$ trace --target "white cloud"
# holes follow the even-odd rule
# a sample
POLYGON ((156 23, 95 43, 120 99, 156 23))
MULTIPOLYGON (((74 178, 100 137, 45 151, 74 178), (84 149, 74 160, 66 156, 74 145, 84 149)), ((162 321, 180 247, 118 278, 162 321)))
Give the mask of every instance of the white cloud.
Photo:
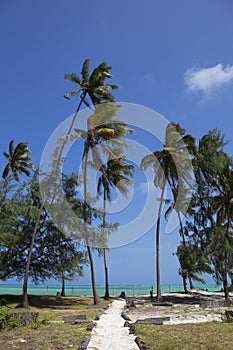
POLYGON ((184 80, 188 91, 192 92, 196 92, 200 91, 204 93, 205 96, 210 96, 224 85, 233 81, 233 66, 228 65, 224 67, 222 64, 218 64, 212 67, 204 68, 193 67, 187 70, 184 75, 184 80))

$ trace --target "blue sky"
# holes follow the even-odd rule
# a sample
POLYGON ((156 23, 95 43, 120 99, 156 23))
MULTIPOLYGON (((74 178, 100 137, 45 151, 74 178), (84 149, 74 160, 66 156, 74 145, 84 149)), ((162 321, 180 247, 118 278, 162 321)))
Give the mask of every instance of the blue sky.
MULTIPOLYGON (((195 1, 189 0, 147 0, 143 1, 133 0, 110 2, 105 0, 69 1, 54 0, 46 1, 13 0, 9 2, 0 2, 0 33, 1 41, 0 90, 1 101, 0 105, 1 127, 0 150, 5 151, 10 140, 21 141, 28 141, 33 154, 34 163, 39 165, 42 152, 50 135, 57 126, 74 112, 76 100, 68 101, 63 98, 64 93, 70 90, 71 85, 63 80, 64 74, 74 72, 79 73, 83 60, 90 57, 92 68, 104 60, 113 66, 113 81, 121 87, 116 93, 117 100, 142 105, 156 110, 169 120, 179 123, 198 139, 210 129, 217 127, 221 129, 229 143, 225 149, 232 155, 233 58, 232 34, 233 30, 232 13, 233 5, 230 0, 195 1)), ((152 229, 139 240, 124 247, 113 249, 109 255, 110 279, 111 284, 152 284, 155 278, 154 257, 154 233, 152 229)), ((181 282, 177 272, 178 265, 173 254, 178 239, 178 232, 167 235, 161 235, 162 284, 172 284, 181 282)), ((103 283, 102 261, 97 259, 96 264, 98 285, 103 283)), ((88 269, 85 277, 79 283, 90 283, 88 269)), ((3 156, 0 160, 1 170, 4 165, 3 156)))

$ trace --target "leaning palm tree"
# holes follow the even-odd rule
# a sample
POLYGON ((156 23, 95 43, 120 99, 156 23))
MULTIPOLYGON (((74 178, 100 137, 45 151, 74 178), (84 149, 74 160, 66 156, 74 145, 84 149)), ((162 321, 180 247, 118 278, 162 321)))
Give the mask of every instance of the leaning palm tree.
POLYGON ((22 142, 18 143, 16 147, 14 147, 14 140, 11 140, 9 144, 9 153, 5 152, 3 152, 3 154, 6 158, 8 162, 4 170, 2 175, 3 179, 6 179, 9 175, 10 172, 12 172, 14 178, 17 182, 21 182, 20 181, 19 175, 24 174, 27 176, 30 176, 30 170, 28 169, 33 169, 34 165, 30 162, 31 158, 31 152, 28 147, 28 143, 26 142, 22 142))
POLYGON ((166 129, 166 132, 164 145, 162 151, 157 151, 144 157, 141 162, 141 166, 142 170, 146 170, 150 166, 155 173, 154 184, 156 187, 161 189, 161 192, 158 210, 156 229, 156 274, 157 296, 157 300, 161 299, 160 263, 160 234, 161 216, 164 200, 165 189, 167 183, 172 191, 181 182, 185 182, 190 188, 191 184, 190 164, 189 153, 186 151, 191 151, 195 145, 195 141, 191 135, 185 135, 185 129, 181 128, 179 124, 169 123, 166 129))
MULTIPOLYGON (((107 201, 111 203, 112 195, 111 189, 116 188, 125 196, 127 196, 128 186, 133 185, 134 181, 132 180, 134 171, 134 166, 127 163, 124 156, 117 158, 109 159, 106 165, 104 164, 99 168, 102 174, 99 178, 97 186, 97 191, 99 195, 103 194, 103 220, 102 225, 104 237, 104 242, 106 239, 106 211, 107 201)), ((108 246, 104 245, 103 250, 104 261, 105 281, 105 298, 109 298, 109 285, 108 270, 106 252, 108 246)))
MULTIPOLYGON (((95 68, 90 75, 90 60, 86 59, 83 64, 81 72, 81 78, 74 73, 65 75, 64 79, 72 82, 79 85, 78 89, 73 90, 69 92, 64 95, 65 98, 70 99, 72 96, 79 95, 80 99, 74 115, 71 122, 66 135, 70 135, 72 131, 79 112, 83 104, 91 108, 91 104, 95 105, 107 101, 114 101, 114 97, 110 92, 118 87, 116 85, 106 84, 106 79, 111 78, 110 72, 111 68, 106 62, 102 62, 99 66, 95 68)), ((29 307, 27 292, 28 279, 29 271, 31 260, 32 252, 37 231, 39 223, 46 199, 44 197, 41 203, 39 213, 37 217, 32 235, 28 256, 23 285, 23 294, 22 307, 29 307)), ((62 158, 62 154, 67 141, 65 137, 56 156, 56 159, 54 163, 53 172, 57 173, 61 165, 62 158)))

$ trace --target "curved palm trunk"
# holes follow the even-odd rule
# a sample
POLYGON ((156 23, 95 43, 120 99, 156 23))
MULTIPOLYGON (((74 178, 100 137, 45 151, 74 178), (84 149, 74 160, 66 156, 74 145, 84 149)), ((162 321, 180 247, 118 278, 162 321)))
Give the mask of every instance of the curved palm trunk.
MULTIPOLYGON (((104 246, 103 250, 104 262, 105 280, 105 297, 106 299, 109 298, 109 282, 108 273, 107 258, 106 253, 106 249, 104 246)), ((104 191, 104 203, 103 207, 104 211, 103 216, 103 226, 104 234, 106 234, 105 230, 106 226, 106 191, 104 191)))
MULTIPOLYGON (((38 227, 42 212, 44 208, 45 201, 45 197, 41 204, 37 218, 35 224, 31 240, 29 250, 24 276, 23 289, 22 298, 22 302, 21 304, 23 308, 28 308, 29 306, 27 291, 28 289, 28 279, 30 266, 31 262, 32 252, 38 227)), ((73 126, 78 114, 86 94, 84 94, 81 99, 73 118, 71 122, 71 124, 68 130, 66 135, 69 135, 72 130, 73 126)), ((60 150, 57 160, 57 166, 55 170, 56 171, 59 165, 59 163, 61 159, 62 153, 64 149, 66 142, 65 140, 60 150)))
POLYGON ((85 241, 87 248, 88 255, 90 264, 91 274, 92 288, 93 294, 94 304, 100 304, 100 298, 97 291, 95 277, 94 263, 92 253, 89 242, 87 228, 86 226, 88 222, 87 207, 87 166, 88 154, 84 156, 83 170, 84 190, 84 198, 83 211, 84 227, 85 241))
POLYGON ((156 275, 157 293, 157 300, 159 300, 162 298, 161 291, 160 271, 160 226, 162 207, 163 201, 165 188, 166 180, 164 177, 164 181, 162 187, 161 195, 158 213, 158 218, 156 228, 156 275))

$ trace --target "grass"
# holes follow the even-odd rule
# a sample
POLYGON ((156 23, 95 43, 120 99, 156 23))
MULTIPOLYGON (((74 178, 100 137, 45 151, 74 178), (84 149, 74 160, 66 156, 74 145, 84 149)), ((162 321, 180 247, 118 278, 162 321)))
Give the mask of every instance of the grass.
MULTIPOLYGON (((30 308, 25 310, 39 312, 38 322, 35 325, 20 327, 12 329, 5 329, 0 332, 0 344, 4 344, 4 350, 20 349, 29 350, 77 350, 82 340, 85 336, 91 334, 86 329, 87 325, 93 320, 95 319, 96 314, 109 304, 111 302, 101 298, 101 305, 97 307, 93 305, 93 299, 89 297, 64 297, 60 300, 56 300, 56 297, 48 296, 29 296, 30 308), (77 315, 79 314, 87 314, 87 322, 83 322, 75 325, 64 323, 63 316, 77 315)), ((0 299, 5 299, 7 302, 7 309, 10 311, 26 311, 17 307, 21 299, 21 296, 4 295, 0 299)))
POLYGON ((170 325, 164 325, 160 326, 152 325, 136 324, 136 335, 140 337, 149 347, 150 350, 201 350, 211 350, 232 349, 233 339, 233 323, 225 323, 211 322, 209 323, 190 324, 170 325))

